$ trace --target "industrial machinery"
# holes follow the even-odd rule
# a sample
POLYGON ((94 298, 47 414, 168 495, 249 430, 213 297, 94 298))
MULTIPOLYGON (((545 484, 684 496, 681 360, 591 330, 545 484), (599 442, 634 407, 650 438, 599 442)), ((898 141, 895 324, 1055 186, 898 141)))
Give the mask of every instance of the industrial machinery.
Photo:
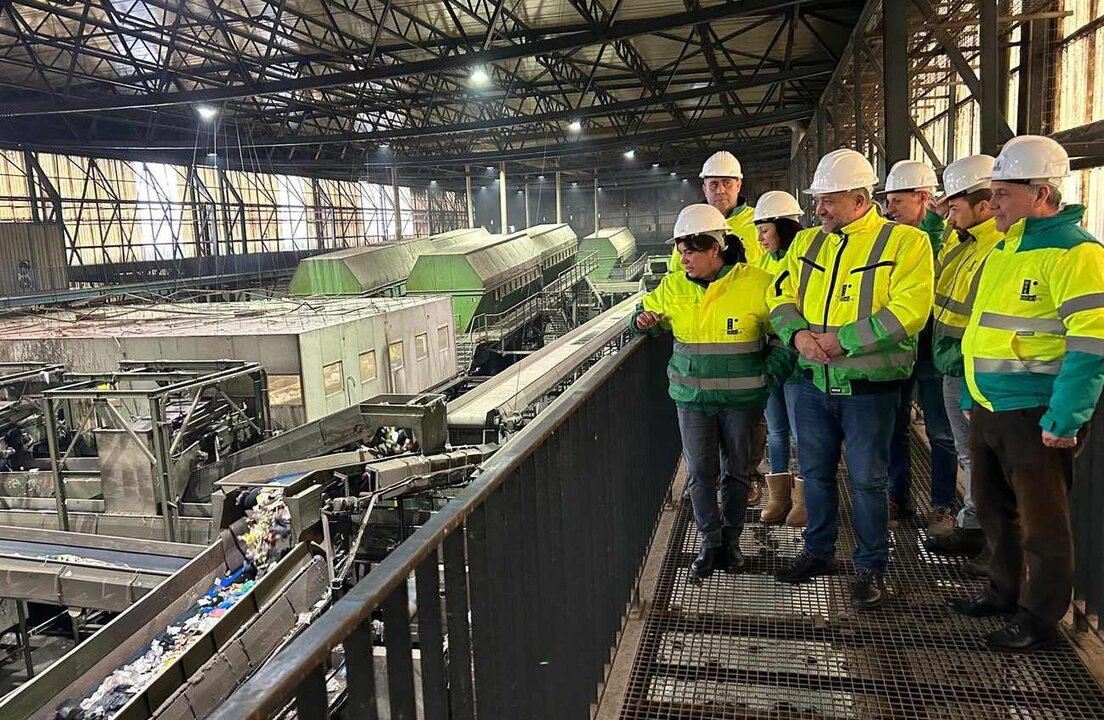
MULTIPOLYGON (((217 481, 211 498, 211 515, 219 533, 215 543, 196 553, 165 543, 129 543, 130 551, 120 549, 123 540, 105 538, 79 539, 68 533, 17 532, 9 539, 0 534, 0 568, 7 543, 21 542, 28 553, 63 550, 71 567, 108 578, 124 575, 121 564, 176 566, 177 570, 151 593, 136 579, 129 607, 81 645, 0 702, 0 716, 7 720, 62 719, 205 718, 240 682, 259 670, 270 656, 297 634, 465 484, 474 469, 496 449, 492 445, 445 450, 445 408, 443 397, 393 397, 375 398, 376 414, 404 432, 390 431, 382 441, 403 454, 379 458, 367 449, 240 469, 217 481)), ((113 581, 99 596, 101 605, 127 605, 122 581, 113 581)), ((72 604, 81 586, 73 581, 61 599, 72 604)), ((50 601, 43 589, 34 598, 50 601)))
POLYGON ((542 280, 545 287, 553 282, 566 270, 574 264, 579 253, 579 239, 568 224, 544 224, 528 228, 526 232, 539 250, 542 280))
POLYGON ((540 251, 524 230, 510 234, 493 236, 489 242, 481 240, 468 241, 421 256, 417 259, 407 282, 408 294, 445 294, 452 297, 456 332, 468 331, 475 315, 492 313, 509 308, 540 290, 542 273, 540 251))
POLYGON ((449 439, 454 443, 500 442, 523 426, 597 359, 618 349, 628 335, 628 321, 640 295, 635 295, 522 359, 448 404, 449 439))
POLYGON ((0 496, 9 487, 24 487, 32 483, 38 471, 49 467, 45 428, 41 408, 41 395, 42 391, 61 382, 64 375, 64 366, 52 363, 30 361, 26 362, 0 362, 0 496))
POLYGON ((624 268, 633 264, 637 257, 637 246, 635 238, 631 231, 625 227, 599 228, 581 240, 579 251, 582 255, 594 254, 597 261, 596 267, 589 274, 590 279, 595 281, 633 279, 632 277, 625 277, 624 268))
POLYGON ((465 240, 487 239, 490 235, 482 228, 463 228, 428 237, 392 243, 346 248, 303 259, 299 264, 290 282, 289 293, 296 296, 317 295, 356 295, 397 296, 406 293, 405 283, 418 257, 465 240))

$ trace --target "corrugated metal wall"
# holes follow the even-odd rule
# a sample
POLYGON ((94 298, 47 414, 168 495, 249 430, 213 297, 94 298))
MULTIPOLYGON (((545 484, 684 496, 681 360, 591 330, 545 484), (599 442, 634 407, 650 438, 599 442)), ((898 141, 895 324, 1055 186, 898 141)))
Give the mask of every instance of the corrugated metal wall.
POLYGON ((16 295, 49 290, 67 289, 69 284, 63 230, 59 225, 51 223, 0 223, 0 295, 16 295))

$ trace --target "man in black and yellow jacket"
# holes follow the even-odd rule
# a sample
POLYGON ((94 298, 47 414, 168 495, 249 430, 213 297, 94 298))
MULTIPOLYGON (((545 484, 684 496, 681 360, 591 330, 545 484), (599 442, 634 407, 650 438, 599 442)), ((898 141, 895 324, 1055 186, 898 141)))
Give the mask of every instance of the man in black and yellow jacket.
POLYGON ((792 564, 775 575, 781 581, 794 583, 834 572, 838 505, 837 470, 844 444, 850 480, 856 543, 853 559, 857 573, 850 599, 857 608, 877 608, 885 599, 884 575, 888 559, 888 511, 887 478, 890 444, 902 386, 913 369, 916 337, 930 314, 933 296, 933 258, 928 238, 920 229, 892 223, 880 216, 870 200, 877 178, 869 162, 857 151, 840 149, 826 155, 818 165, 809 193, 815 196, 821 227, 802 231, 791 246, 770 297, 772 323, 781 340, 800 352, 799 364, 805 375, 796 406, 799 466, 805 481, 805 500, 808 518, 804 550, 792 564))
POLYGON ((675 335, 674 350, 667 369, 670 396, 676 402, 684 457, 688 468, 690 496, 701 541, 700 553, 690 567, 694 579, 705 579, 716 569, 734 572, 744 565, 739 543, 748 504, 749 486, 748 468, 754 428, 760 422, 771 388, 782 384, 793 372, 795 355, 772 339, 766 297, 772 275, 747 264, 738 240, 729 234, 722 213, 707 205, 691 205, 682 211, 675 226, 676 244, 680 251, 680 270, 666 275, 659 286, 644 297, 629 325, 635 333, 655 334, 668 329, 675 335), (720 479, 721 505, 717 500, 718 474, 720 479))
POLYGON ((1104 247, 1079 225, 1085 208, 1062 203, 1058 186, 1069 173, 1069 156, 1057 142, 1042 136, 1020 136, 1007 143, 996 160, 991 181, 992 204, 997 230, 1006 234, 988 256, 961 344, 968 395, 962 403, 971 413, 970 436, 972 487, 981 523, 992 550, 989 588, 979 596, 950 601, 954 610, 972 617, 1012 615, 1009 625, 986 637, 990 648, 1024 653, 1058 641, 1058 623, 1068 608, 1072 592, 1074 563, 1069 501, 1073 461, 1104 386, 1104 247))

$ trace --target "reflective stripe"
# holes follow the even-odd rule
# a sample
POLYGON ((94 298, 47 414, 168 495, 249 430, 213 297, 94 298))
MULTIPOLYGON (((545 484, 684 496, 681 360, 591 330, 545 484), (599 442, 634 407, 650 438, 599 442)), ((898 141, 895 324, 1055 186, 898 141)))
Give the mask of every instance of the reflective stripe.
POLYGON ((1052 361, 1007 359, 989 359, 975 358, 973 364, 975 372, 994 373, 1008 373, 1027 372, 1050 375, 1058 375, 1063 361, 1057 360, 1052 361))
POLYGON ((1100 356, 1104 356, 1104 339, 1099 338, 1085 337, 1078 336, 1076 337, 1067 337, 1066 342, 1066 351, 1079 351, 1100 356))
POLYGON ((776 330, 793 322, 802 322, 804 319, 798 310, 796 304, 788 303, 777 307, 770 313, 770 319, 776 330))
POLYGON ((1060 319, 1037 318, 1030 318, 987 312, 983 312, 979 320, 979 325, 983 327, 1028 333, 1045 333, 1059 335, 1064 335, 1066 331, 1065 326, 1060 319))
POLYGON ((967 249, 974 240, 973 236, 968 236, 969 239, 961 241, 959 245, 949 251, 942 264, 939 265, 936 272, 936 276, 940 275, 942 270, 950 266, 955 259, 967 249))
POLYGON ((866 370, 874 370, 886 367, 902 367, 912 364, 916 358, 912 351, 896 351, 888 354, 880 353, 872 353, 854 357, 842 357, 834 358, 830 361, 829 366, 845 369, 866 370))
POLYGON ((878 342, 878 338, 871 322, 876 319, 886 330, 890 338, 899 343, 908 337, 906 329, 896 316, 887 308, 883 308, 871 318, 859 320, 856 325, 857 336, 861 347, 868 348, 876 346, 878 342))
POLYGON ((969 304, 957 301, 945 295, 940 294, 936 294, 935 299, 935 304, 941 309, 945 309, 963 315, 969 315, 971 312, 971 305, 969 304))
MULTIPOLYGON (((858 309, 857 313, 860 318, 870 317, 873 313, 874 293, 877 270, 875 269, 863 274, 860 288, 858 309)), ((865 265, 872 265, 878 262, 884 254, 889 240, 896 223, 888 222, 882 226, 875 241, 872 246, 865 265)))
POLYGON ((951 325, 939 321, 935 321, 934 326, 935 330, 945 337, 955 338, 960 339, 964 336, 965 328, 951 325))
POLYGON ((1074 298, 1070 299, 1063 303, 1058 309, 1059 316, 1064 319, 1070 315, 1077 312, 1086 310, 1104 308, 1104 293, 1090 293, 1074 298))
POLYGON ((888 332, 890 337, 898 342, 904 341, 908 337, 908 333, 902 322, 887 308, 883 308, 876 313, 873 318, 878 320, 888 332))
POLYGON ((798 298, 803 304, 806 296, 806 291, 811 277, 812 267, 809 263, 815 263, 818 256, 827 238, 827 234, 821 229, 817 233, 812 240, 808 249, 802 258, 808 261, 801 264, 799 280, 798 298))
POLYGON ((748 390, 766 387, 767 383, 765 376, 761 375, 735 378, 696 378, 680 375, 668 368, 668 378, 674 383, 699 390, 748 390))
POLYGON ((751 341, 720 343, 684 343, 680 341, 674 341, 674 351, 690 355, 730 355, 747 354, 761 351, 764 343, 760 339, 751 341))

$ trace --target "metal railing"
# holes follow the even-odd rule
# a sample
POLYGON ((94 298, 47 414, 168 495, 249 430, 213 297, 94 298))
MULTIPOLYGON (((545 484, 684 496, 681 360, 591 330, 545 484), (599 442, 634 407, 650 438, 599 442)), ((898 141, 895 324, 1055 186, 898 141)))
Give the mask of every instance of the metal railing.
POLYGON ((642 254, 628 264, 611 268, 609 279, 612 281, 630 281, 638 279, 643 273, 649 258, 646 254, 642 254))
POLYGON ((1071 496, 1071 519, 1075 548, 1075 574, 1074 607, 1076 620, 1104 638, 1104 626, 1100 623, 1104 612, 1104 519, 1104 487, 1100 484, 1104 475, 1104 402, 1100 402, 1092 420, 1086 442, 1075 462, 1073 486, 1071 496))
POLYGON ((328 718, 327 664, 337 646, 344 644, 346 690, 343 717, 377 718, 372 620, 377 610, 382 615, 387 693, 391 718, 414 718, 416 704, 411 627, 416 622, 421 680, 420 703, 426 720, 488 718, 587 720, 629 603, 633 600, 642 564, 671 484, 680 448, 675 409, 665 393, 664 366, 670 351, 669 341, 636 339, 616 355, 603 359, 513 438, 484 467, 483 471, 460 495, 426 523, 218 709, 212 720, 270 718, 291 702, 302 720, 328 718), (409 616, 407 578, 415 576, 416 617, 409 616))
POLYGON ((586 277, 597 265, 597 253, 591 253, 581 258, 574 264, 559 274, 556 279, 531 296, 502 312, 481 314, 473 318, 468 335, 469 343, 489 339, 496 334, 500 337, 511 332, 562 301, 564 293, 583 281, 586 277))

